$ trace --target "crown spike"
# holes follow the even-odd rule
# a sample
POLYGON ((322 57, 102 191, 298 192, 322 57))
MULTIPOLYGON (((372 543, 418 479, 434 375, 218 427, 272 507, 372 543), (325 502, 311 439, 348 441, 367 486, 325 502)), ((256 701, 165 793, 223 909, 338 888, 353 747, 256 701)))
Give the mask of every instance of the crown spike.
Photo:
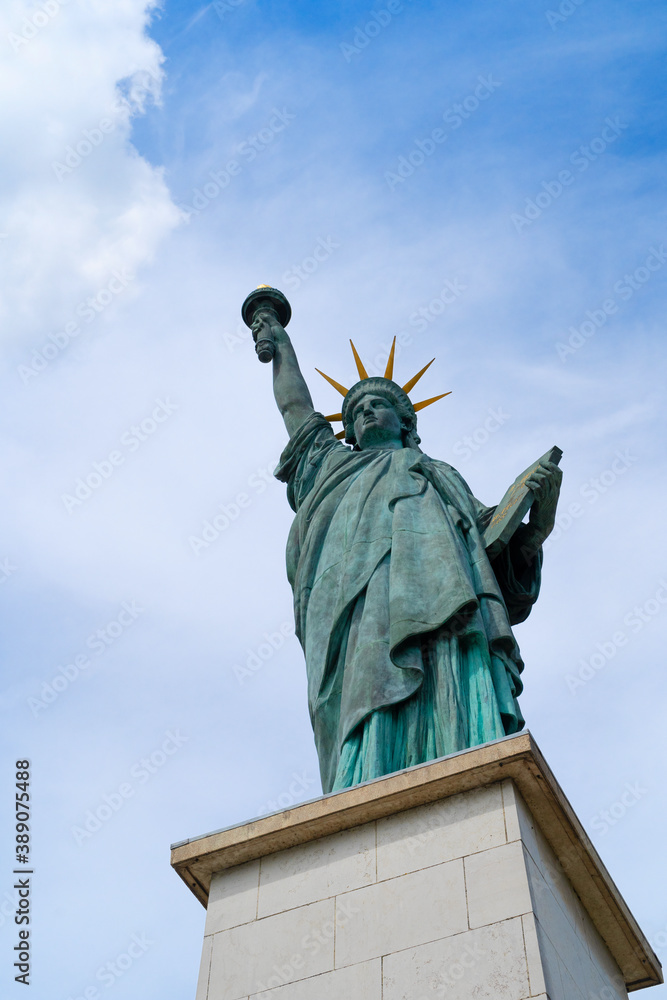
POLYGON ((413 408, 415 412, 420 410, 443 398, 451 393, 451 391, 441 394, 426 400, 413 404, 413 408))
POLYGON ((402 387, 404 392, 409 393, 430 366, 435 360, 435 357, 426 365, 415 375, 402 387))
POLYGON ((360 379, 363 380, 368 379, 369 376, 351 339, 350 338, 350 343, 360 379))
POLYGON ((394 337, 387 364, 384 375, 385 378, 392 380, 393 376, 394 361, 396 341, 396 335, 394 337))
POLYGON ((346 396, 349 390, 333 379, 329 376, 324 373, 320 370, 316 368, 315 370, 337 390, 342 396, 346 396))

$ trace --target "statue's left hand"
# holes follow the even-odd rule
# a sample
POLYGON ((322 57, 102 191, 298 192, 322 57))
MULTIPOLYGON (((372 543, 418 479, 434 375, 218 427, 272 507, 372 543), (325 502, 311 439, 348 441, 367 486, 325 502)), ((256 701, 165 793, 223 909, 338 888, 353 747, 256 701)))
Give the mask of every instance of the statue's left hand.
POLYGON ((533 491, 535 498, 530 512, 529 525, 541 542, 545 540, 554 528, 557 504, 562 480, 562 470, 554 462, 543 462, 524 484, 533 491))

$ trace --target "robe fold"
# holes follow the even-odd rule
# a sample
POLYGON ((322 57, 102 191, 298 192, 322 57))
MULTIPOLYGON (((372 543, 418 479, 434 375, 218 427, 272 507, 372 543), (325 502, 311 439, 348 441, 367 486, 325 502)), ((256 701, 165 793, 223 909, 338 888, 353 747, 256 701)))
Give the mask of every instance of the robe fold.
POLYGON ((336 439, 324 416, 313 412, 291 438, 274 475, 287 484, 288 500, 296 513, 287 544, 287 573, 294 595, 296 633, 304 650, 308 677, 308 699, 325 793, 518 731, 524 724, 518 704, 523 664, 510 626, 526 619, 539 593, 541 553, 528 562, 521 551, 522 527, 492 565, 486 555, 481 534, 495 512, 475 499, 461 476, 450 465, 432 459, 413 448, 352 451, 336 439))

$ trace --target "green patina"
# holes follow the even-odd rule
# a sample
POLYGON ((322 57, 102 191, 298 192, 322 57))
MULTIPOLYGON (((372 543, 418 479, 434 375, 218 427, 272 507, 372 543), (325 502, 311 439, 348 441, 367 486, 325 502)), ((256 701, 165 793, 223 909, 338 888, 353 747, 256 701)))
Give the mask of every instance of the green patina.
POLYGON ((414 410, 399 386, 389 380, 370 380, 352 387, 344 405, 346 439, 353 449, 337 441, 326 419, 315 411, 288 335, 271 310, 262 310, 254 315, 254 336, 274 342, 274 393, 290 437, 275 475, 287 484, 289 502, 296 513, 287 546, 287 571, 294 594, 296 632, 304 650, 308 676, 308 696, 324 791, 337 790, 515 732, 525 724, 518 703, 523 665, 512 627, 526 618, 540 591, 541 543, 553 527, 561 472, 552 462, 542 466, 527 480, 535 495, 529 523, 520 525, 502 551, 490 562, 482 537, 496 510, 477 501, 456 469, 421 452, 414 410))

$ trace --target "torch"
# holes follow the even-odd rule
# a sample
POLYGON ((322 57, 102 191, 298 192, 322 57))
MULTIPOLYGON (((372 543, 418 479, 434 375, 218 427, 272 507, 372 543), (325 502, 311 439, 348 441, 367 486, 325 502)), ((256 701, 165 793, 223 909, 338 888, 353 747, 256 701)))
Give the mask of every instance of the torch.
MULTIPOLYGON (((266 285, 261 285, 248 295, 242 306, 241 312, 242 318, 246 325, 252 329, 253 320, 260 310, 269 310, 282 327, 286 327, 291 317, 291 306, 283 293, 277 289, 266 285)), ((256 341, 255 349, 259 359, 263 363, 269 363, 275 356, 275 345, 270 329, 267 335, 256 341)))

